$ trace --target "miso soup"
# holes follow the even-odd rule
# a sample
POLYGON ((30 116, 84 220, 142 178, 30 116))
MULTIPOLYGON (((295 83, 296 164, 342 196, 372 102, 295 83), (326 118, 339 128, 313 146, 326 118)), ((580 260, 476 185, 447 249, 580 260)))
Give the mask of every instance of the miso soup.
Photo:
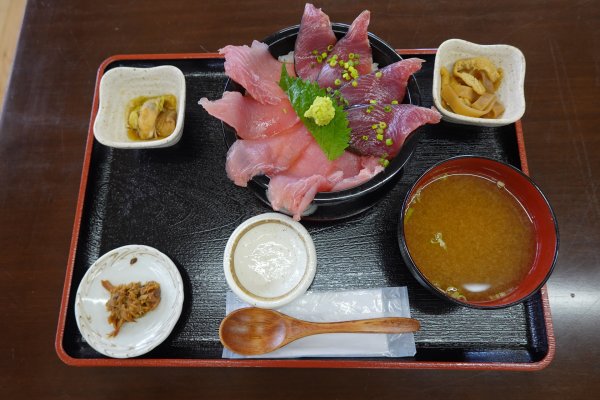
POLYGON ((458 299, 472 301, 485 301, 503 297, 511 293, 529 270, 534 260, 536 248, 534 226, 526 211, 519 202, 506 188, 503 182, 473 175, 452 174, 442 176, 429 183, 414 194, 405 212, 404 225, 407 247, 413 260, 425 277, 439 289, 458 299))

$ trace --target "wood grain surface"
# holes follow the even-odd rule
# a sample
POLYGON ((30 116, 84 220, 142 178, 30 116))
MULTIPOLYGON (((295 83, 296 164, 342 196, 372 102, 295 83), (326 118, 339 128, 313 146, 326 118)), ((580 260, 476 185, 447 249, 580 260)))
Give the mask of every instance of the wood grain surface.
POLYGON ((165 398, 291 399, 436 398, 527 398, 588 399, 600 390, 600 371, 597 332, 600 327, 600 261, 598 247, 600 240, 600 150, 597 96, 600 90, 600 3, 593 1, 508 1, 500 2, 460 1, 398 2, 324 1, 319 3, 335 22, 350 22, 365 7, 373 11, 370 30, 397 48, 433 48, 452 36, 480 43, 509 43, 522 49, 527 61, 526 92, 527 110, 522 121, 531 175, 545 192, 557 213, 561 234, 560 258, 548 286, 557 344, 555 360, 545 369, 537 373, 511 372, 282 369, 73 368, 60 363, 53 345, 78 190, 97 67, 109 55, 129 53, 173 53, 215 51, 227 44, 246 44, 299 21, 304 3, 300 1, 195 1, 95 2, 29 0, 6 104, 0 123, 0 301, 4 325, 0 333, 0 398, 34 398, 66 399, 165 398))

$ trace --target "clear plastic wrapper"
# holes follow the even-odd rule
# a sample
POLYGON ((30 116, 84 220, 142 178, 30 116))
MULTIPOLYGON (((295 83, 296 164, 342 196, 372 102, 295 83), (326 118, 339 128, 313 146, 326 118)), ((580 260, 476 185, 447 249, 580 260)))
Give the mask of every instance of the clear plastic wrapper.
MULTIPOLYGON (((314 322, 332 322, 385 317, 410 317, 409 301, 406 287, 391 287, 348 291, 308 292, 293 302, 277 310, 293 317, 314 322)), ((224 348, 223 358, 288 358, 311 357, 406 357, 415 356, 416 350, 413 333, 395 334, 345 333, 338 334, 323 334, 306 337, 293 342, 282 348, 268 354, 257 356, 241 356, 224 348)), ((232 293, 227 291, 226 312, 228 314, 237 309, 249 306, 232 293)))

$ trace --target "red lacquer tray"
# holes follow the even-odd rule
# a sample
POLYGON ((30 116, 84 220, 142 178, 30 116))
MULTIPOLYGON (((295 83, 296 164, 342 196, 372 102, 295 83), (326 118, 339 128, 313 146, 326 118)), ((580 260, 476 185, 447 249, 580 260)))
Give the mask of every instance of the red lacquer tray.
MULTIPOLYGON (((338 222, 304 222, 316 243, 319 260, 318 271, 311 290, 341 290, 389 286, 408 286, 412 317, 421 320, 422 328, 415 336, 417 355, 410 358, 221 359, 222 347, 218 338, 218 326, 225 313, 225 294, 227 287, 222 270, 222 253, 228 236, 241 221, 253 215, 269 211, 249 190, 237 187, 228 181, 224 169, 225 151, 221 123, 207 114, 197 103, 201 97, 220 98, 226 82, 221 55, 216 54, 168 54, 164 55, 126 55, 110 57, 99 67, 56 338, 56 349, 61 361, 76 366, 282 367, 309 368, 363 368, 540 370, 550 363, 556 351, 546 286, 523 304, 500 310, 474 310, 452 305, 432 295, 415 281, 402 261, 396 240, 396 225, 399 209, 408 188, 421 173, 438 161, 461 154, 481 155, 510 163, 528 172, 521 122, 499 128, 467 127, 446 123, 425 127, 418 147, 395 187, 373 208, 357 216, 338 222), (73 310, 76 290, 85 272, 99 256, 116 247, 141 241, 162 251, 174 260, 183 277, 186 297, 181 318, 171 335, 152 352, 134 359, 109 359, 94 351, 83 339, 77 328, 73 310), (165 64, 176 65, 186 76, 187 98, 184 132, 181 141, 171 148, 152 150, 121 150, 104 147, 94 140, 92 126, 98 107, 98 85, 104 72, 117 66, 151 67, 165 64), (131 207, 150 198, 171 205, 160 210, 131 207)), ((398 50, 403 57, 419 56, 427 61, 416 76, 423 106, 432 106, 431 85, 435 50, 398 50)))

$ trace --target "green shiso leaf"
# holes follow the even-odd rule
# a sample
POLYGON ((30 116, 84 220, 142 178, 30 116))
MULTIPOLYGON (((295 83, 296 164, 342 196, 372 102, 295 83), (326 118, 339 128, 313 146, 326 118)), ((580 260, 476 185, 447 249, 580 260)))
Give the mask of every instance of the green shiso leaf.
POLYGON ((279 86, 286 92, 295 111, 306 127, 315 139, 329 160, 334 160, 343 154, 349 143, 351 130, 348 125, 348 120, 347 115, 342 106, 332 97, 332 101, 335 111, 335 115, 331 122, 324 126, 317 125, 313 119, 304 117, 305 112, 309 109, 317 96, 328 96, 328 93, 314 82, 307 81, 289 76, 284 63, 282 70, 279 86))

